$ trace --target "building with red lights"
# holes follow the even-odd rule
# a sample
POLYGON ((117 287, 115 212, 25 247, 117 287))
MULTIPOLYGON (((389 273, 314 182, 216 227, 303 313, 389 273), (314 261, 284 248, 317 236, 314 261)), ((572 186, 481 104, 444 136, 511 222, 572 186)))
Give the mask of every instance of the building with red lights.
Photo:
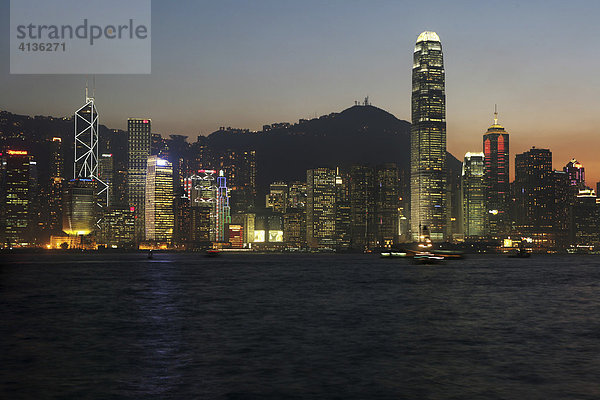
POLYGON ((484 162, 484 178, 487 218, 488 232, 493 237, 499 237, 507 233, 510 229, 509 208, 509 195, 510 191, 509 174, 509 135, 505 130, 503 126, 498 124, 497 112, 495 112, 494 124, 489 127, 483 138, 484 162))

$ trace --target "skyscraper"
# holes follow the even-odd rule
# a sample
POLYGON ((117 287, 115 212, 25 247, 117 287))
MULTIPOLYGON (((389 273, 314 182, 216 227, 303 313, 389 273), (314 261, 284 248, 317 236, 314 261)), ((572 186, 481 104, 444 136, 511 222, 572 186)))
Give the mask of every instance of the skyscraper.
POLYGON ((574 244, 584 246, 600 246, 600 201, 592 189, 579 190, 574 202, 573 211, 573 240, 574 244))
POLYGON ((62 148, 62 139, 59 137, 54 137, 49 144, 50 150, 50 174, 47 203, 48 216, 48 228, 52 233, 56 233, 62 230, 62 203, 64 176, 64 166, 62 148))
POLYGON ((85 104, 75 112, 75 141, 74 148, 75 152, 74 159, 74 179, 90 179, 96 181, 95 185, 95 189, 99 198, 105 197, 104 205, 108 203, 108 190, 106 184, 99 178, 98 163, 98 150, 99 138, 98 123, 99 117, 95 105, 95 98, 88 96, 88 91, 86 86, 85 100, 85 104))
POLYGON ((187 224, 187 233, 186 238, 187 246, 191 248, 206 247, 212 241, 216 241, 216 200, 218 192, 216 184, 216 170, 206 170, 202 169, 197 171, 197 173, 185 178, 184 183, 186 194, 190 201, 189 220, 187 224))
POLYGON ((151 120, 147 119, 131 118, 128 121, 128 170, 127 175, 128 197, 129 206, 134 208, 136 220, 135 233, 135 238, 138 242, 144 239, 145 222, 144 221, 145 213, 144 209, 145 205, 145 188, 148 157, 150 156, 151 142, 151 120))
MULTIPOLYGON (((586 189, 585 178, 585 167, 574 158, 562 169, 567 173, 571 186, 573 186, 578 190, 582 190, 586 189)), ((577 193, 574 194, 577 195, 577 193)))
POLYGON ((508 199, 510 190, 509 175, 509 134, 505 131, 504 127, 498 124, 498 114, 495 110, 494 117, 494 124, 489 127, 483 138, 483 147, 485 159, 484 170, 485 191, 488 227, 489 233, 492 237, 498 237, 504 234, 508 233, 510 227, 508 199))
POLYGON ((350 190, 351 224, 351 246, 354 250, 358 250, 362 251, 370 247, 374 244, 376 235, 375 214, 375 181, 373 168, 365 165, 355 165, 350 168, 349 178, 350 190))
POLYGON ((173 171, 171 163, 167 160, 161 159, 156 156, 150 156, 147 160, 147 169, 145 189, 145 235, 147 240, 162 242, 171 242, 174 228, 173 193, 173 171))
POLYGON ((335 208, 336 188, 335 184, 336 176, 336 170, 328 168, 319 168, 307 170, 307 223, 306 227, 307 231, 306 237, 308 246, 312 248, 333 248, 335 245, 335 208))
POLYGON ((350 188, 349 175, 341 171, 338 167, 336 171, 335 190, 335 227, 336 249, 339 250, 346 250, 350 247, 351 241, 351 203, 350 188))
POLYGON ((216 236, 215 240, 218 242, 226 242, 226 233, 231 220, 229 201, 229 190, 227 184, 227 179, 223 170, 220 170, 217 179, 216 215, 216 236))
POLYGON ((99 162, 98 171, 100 179, 103 181, 107 188, 107 193, 108 193, 106 197, 102 196, 98 200, 101 205, 107 208, 113 205, 114 201, 114 175, 114 160, 113 155, 105 153, 100 155, 99 162))
POLYGON ((284 214, 287 208, 288 187, 285 182, 275 182, 270 184, 269 194, 266 195, 266 208, 271 208, 274 212, 284 214))
POLYGON ((69 235, 76 236, 88 235, 95 229, 96 219, 96 212, 97 180, 80 178, 69 181, 65 187, 63 201, 63 231, 69 235))
POLYGON ((422 226, 427 226, 433 240, 443 240, 447 216, 446 203, 446 149, 445 76, 442 47, 439 37, 435 32, 425 31, 418 36, 414 51, 412 78, 412 115, 411 138, 411 227, 413 238, 417 238, 422 226))
POLYGON ((486 212, 485 201, 484 178, 484 153, 473 153, 469 152, 465 154, 461 180, 461 193, 463 209, 463 225, 465 238, 480 238, 485 236, 485 224, 486 212))
POLYGON ((219 168, 224 169, 230 191, 232 208, 236 211, 242 211, 246 212, 254 209, 256 201, 256 152, 252 150, 250 151, 241 151, 227 150, 219 159, 219 168))
POLYGON ((397 242, 399 231, 399 210, 400 204, 399 197, 399 176, 397 164, 392 163, 388 163, 376 166, 376 223, 377 239, 379 247, 390 247, 397 242))
POLYGON ((19 247, 28 245, 26 236, 29 223, 29 214, 31 202, 30 189, 30 163, 31 157, 27 151, 19 150, 8 150, 0 160, 2 164, 0 180, 0 189, 1 193, 0 200, 0 219, 2 239, 1 245, 8 247, 19 247))
POLYGON ((515 220, 518 230, 524 233, 535 233, 546 232, 551 229, 553 219, 552 215, 554 199, 552 180, 552 153, 547 149, 534 148, 521 154, 517 154, 515 158, 515 179, 514 186, 516 202, 516 210, 515 220))

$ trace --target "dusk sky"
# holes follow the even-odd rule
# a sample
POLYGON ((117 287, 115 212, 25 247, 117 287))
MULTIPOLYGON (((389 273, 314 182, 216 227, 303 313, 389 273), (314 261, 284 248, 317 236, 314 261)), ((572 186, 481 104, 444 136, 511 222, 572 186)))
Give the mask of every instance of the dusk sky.
MULTIPOLYGON (((600 1, 335 1, 177 1, 152 1, 152 75, 96 75, 96 99, 102 125, 124 129, 128 117, 152 117, 153 131, 163 134, 184 134, 194 141, 197 134, 209 134, 220 126, 260 129, 263 124, 296 120, 343 110, 368 95, 372 104, 410 122, 411 74, 413 48, 419 32, 432 29, 440 35, 444 52, 446 76, 448 150, 461 160, 466 151, 481 151, 482 135, 492 122, 494 105, 498 103, 500 122, 511 135, 511 174, 514 170, 514 155, 535 146, 552 149, 555 168, 562 168, 573 156, 585 165, 589 186, 600 180, 600 138, 597 131, 600 102, 600 52, 598 48, 600 1)), ((0 109, 20 114, 70 116, 83 102, 86 76, 36 75, 9 75, 9 0, 0 0, 1 49, 0 84, 0 109)))

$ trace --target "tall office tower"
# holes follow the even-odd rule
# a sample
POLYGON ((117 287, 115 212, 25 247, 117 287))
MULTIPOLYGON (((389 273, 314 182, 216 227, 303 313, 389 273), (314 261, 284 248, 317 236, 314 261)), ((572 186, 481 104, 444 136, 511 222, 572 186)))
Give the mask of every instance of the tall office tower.
POLYGON ((158 133, 151 133, 151 146, 150 154, 155 155, 162 159, 167 159, 169 154, 169 147, 166 139, 165 139, 158 133))
POLYGON ((74 179, 90 179, 96 181, 97 198, 105 198, 103 204, 108 204, 108 189, 105 183, 99 178, 98 167, 98 145, 99 141, 98 124, 98 114, 95 105, 95 100, 93 96, 89 98, 86 86, 85 100, 85 104, 75 112, 75 141, 74 148, 75 152, 74 161, 74 179))
POLYGON ((485 226, 486 218, 484 168, 484 161, 485 157, 484 153, 473 153, 469 152, 465 154, 463 165, 461 180, 461 193, 463 209, 463 218, 464 236, 468 239, 476 239, 486 236, 485 226))
POLYGON ((229 150, 220 156, 219 163, 219 167, 225 171, 231 193, 231 200, 232 206, 235 211, 247 212, 255 208, 256 202, 256 152, 252 150, 250 151, 237 151, 229 150))
POLYGON ((69 181, 65 187, 63 201, 63 231, 69 235, 74 236, 84 236, 89 234, 95 229, 96 219, 97 180, 80 178, 69 181))
POLYGON ((516 203, 515 223, 518 230, 523 233, 537 233, 549 231, 552 225, 553 198, 552 175, 552 153, 547 149, 539 149, 535 147, 525 153, 517 154, 515 160, 515 175, 514 188, 516 203))
POLYGON ((287 208, 288 187, 285 182, 275 182, 270 184, 270 189, 269 194, 266 195, 266 208, 269 208, 273 210, 273 212, 284 214, 287 208))
POLYGON ((100 222, 100 234, 97 240, 99 244, 103 244, 107 247, 118 248, 128 248, 134 246, 134 238, 135 224, 134 211, 129 209, 125 209, 110 207, 112 208, 105 212, 103 218, 100 222))
POLYGON ((187 140, 187 136, 181 135, 169 135, 169 137, 166 141, 168 153, 168 159, 172 162, 174 174, 174 183, 176 188, 181 187, 183 182, 183 179, 188 176, 191 171, 190 164, 190 156, 189 152, 190 146, 187 140))
POLYGON ((397 164, 391 163, 387 163, 376 167, 376 185, 375 192, 377 197, 376 202, 376 218, 377 240, 379 246, 389 248, 398 241, 399 229, 399 210, 400 206, 399 183, 399 176, 397 164))
POLYGON ((335 244, 335 187, 336 171, 329 168, 318 168, 316 169, 307 170, 307 212, 306 238, 308 246, 312 248, 334 248, 335 244))
POLYGON ((585 178, 585 167, 574 158, 569 161, 563 169, 563 171, 567 173, 570 183, 570 185, 574 187, 578 190, 582 190, 586 189, 585 178))
POLYGON ((1 157, 2 173, 0 179, 0 189, 1 193, 0 202, 0 216, 1 232, 2 236, 0 245, 6 248, 28 246, 27 234, 30 217, 30 164, 31 159, 27 151, 15 150, 9 150, 1 157))
POLYGON ((283 216, 283 240, 288 247, 295 248, 301 248, 305 247, 306 241, 306 214, 304 210, 296 209, 288 209, 283 216))
POLYGON ((98 171, 99 171, 99 178, 103 181, 107 188, 107 197, 103 197, 98 199, 99 203, 106 208, 115 204, 114 197, 114 158, 112 154, 107 154, 105 153, 100 155, 98 171))
POLYGON ((583 246, 600 246, 600 202, 592 189, 579 190, 574 203, 573 210, 573 244, 583 246))
POLYGON ((438 35, 434 32, 425 31, 418 36, 414 51, 412 78, 412 115, 411 138, 411 227, 413 239, 418 238, 421 227, 427 226, 433 240, 443 240, 447 221, 446 198, 446 151, 445 74, 443 60, 442 46, 438 35))
POLYGON ((556 241, 556 247, 563 249, 567 247, 570 243, 571 221, 571 211, 576 198, 573 191, 573 186, 570 185, 570 181, 567 172, 554 170, 552 174, 553 205, 552 216, 552 227, 555 233, 556 241))
POLYGON ((351 247, 355 250, 364 250, 374 245, 376 236, 375 213, 375 191, 374 172, 372 168, 364 165, 356 165, 351 167, 349 173, 351 213, 351 247))
POLYGON ((191 144, 190 148, 191 158, 190 156, 191 166, 192 170, 206 169, 208 166, 216 165, 215 158, 212 150, 208 143, 206 136, 198 136, 196 142, 191 144))
POLYGON ((226 233, 231 220, 229 201, 229 191, 224 171, 220 169, 217 179, 216 216, 216 236, 215 240, 218 242, 224 242, 227 240, 226 233))
POLYGON ((284 241, 289 247, 302 248, 306 246, 306 235, 307 231, 306 216, 307 192, 307 186, 306 182, 292 182, 288 187, 288 206, 284 215, 284 241))
POLYGON ((293 182, 289 185, 288 192, 288 207, 295 209, 306 209, 307 197, 307 186, 306 182, 293 182))
POLYGON ((145 234, 146 240, 161 242, 172 242, 174 223, 173 199, 173 172, 171 163, 167 160, 161 159, 156 156, 150 156, 147 160, 147 169, 145 187, 145 234))
POLYGON ((29 211, 28 209, 29 226, 26 238, 27 242, 32 245, 40 244, 47 241, 42 240, 42 231, 45 224, 47 203, 46 202, 46 198, 41 196, 46 194, 41 189, 39 184, 38 167, 37 162, 32 159, 29 163, 29 211))
POLYGON ((184 179, 185 196, 189 199, 190 208, 189 212, 190 216, 189 223, 187 229, 187 245, 191 248, 197 248, 206 247, 212 241, 216 241, 216 207, 218 191, 216 181, 217 171, 213 170, 202 170, 184 179))
POLYGON ((498 113, 495 109, 494 118, 494 122, 483 136, 483 148, 485 157, 484 172, 485 189, 488 229, 490 235, 496 238, 508 233, 510 228, 509 207, 510 186, 509 179, 509 134, 505 131, 504 127, 498 124, 498 113))
POLYGON ((341 250, 346 250, 350 248, 351 242, 351 209, 351 198, 349 176, 348 174, 341 172, 339 168, 336 169, 335 192, 336 197, 335 202, 335 227, 336 249, 341 250))
POLYGON ((48 227, 51 232, 56 233, 62 230, 62 202, 64 179, 64 161, 62 149, 62 139, 59 137, 54 137, 49 144, 50 150, 50 169, 49 174, 50 178, 48 194, 48 227))
POLYGON ((135 238, 136 242, 144 240, 145 222, 145 189, 147 165, 150 154, 151 146, 151 120, 147 119, 128 118, 128 167, 127 171, 128 203, 129 207, 133 207, 136 219, 135 238))

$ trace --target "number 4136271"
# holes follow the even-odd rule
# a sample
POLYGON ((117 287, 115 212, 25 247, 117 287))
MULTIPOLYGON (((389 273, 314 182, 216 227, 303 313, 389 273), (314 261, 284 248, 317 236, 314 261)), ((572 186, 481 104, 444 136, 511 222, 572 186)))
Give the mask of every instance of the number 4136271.
POLYGON ((22 42, 18 47, 19 50, 25 52, 49 52, 64 51, 66 50, 66 46, 65 42, 54 42, 42 43, 32 42, 34 43, 26 42, 22 42))

